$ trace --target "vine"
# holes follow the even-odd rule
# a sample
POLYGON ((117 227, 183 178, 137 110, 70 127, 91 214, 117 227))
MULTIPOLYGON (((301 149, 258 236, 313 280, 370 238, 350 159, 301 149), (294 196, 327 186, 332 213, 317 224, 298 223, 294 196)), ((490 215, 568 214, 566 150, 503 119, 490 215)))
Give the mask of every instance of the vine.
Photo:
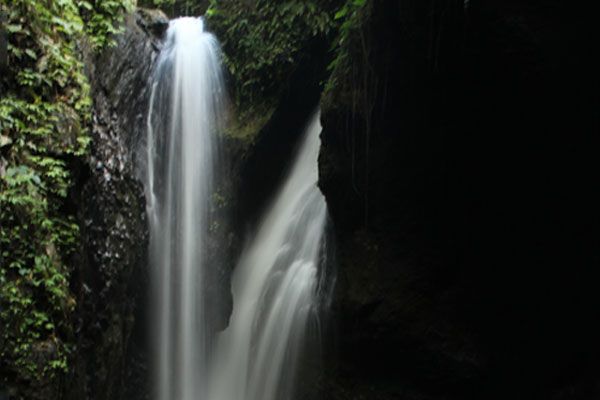
POLYGON ((340 108, 347 107, 345 132, 351 133, 346 137, 348 150, 351 156, 351 173, 353 187, 356 193, 362 193, 364 210, 364 225, 368 226, 369 214, 369 160, 375 108, 377 101, 385 103, 386 93, 386 86, 381 80, 371 63, 372 54, 372 44, 367 42, 372 15, 374 2, 365 0, 347 0, 334 16, 338 24, 338 35, 332 46, 334 57, 328 68, 330 75, 322 97, 322 108, 340 108), (356 160, 358 156, 364 160, 364 170, 359 174, 356 167, 356 160), (357 178, 362 175, 362 179, 357 178))

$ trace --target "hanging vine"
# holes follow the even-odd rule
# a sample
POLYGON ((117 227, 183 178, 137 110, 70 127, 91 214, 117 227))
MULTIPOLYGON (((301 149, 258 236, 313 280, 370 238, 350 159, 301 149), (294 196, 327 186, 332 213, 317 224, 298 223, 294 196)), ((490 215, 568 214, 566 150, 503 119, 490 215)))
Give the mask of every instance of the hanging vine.
POLYGON ((374 3, 366 0, 348 0, 338 11, 334 16, 339 25, 337 38, 334 42, 332 50, 335 56, 329 66, 330 76, 323 95, 323 102, 325 107, 337 107, 342 106, 332 104, 334 98, 338 101, 345 101, 349 111, 345 113, 346 120, 344 130, 349 133, 346 137, 347 150, 351 157, 351 169, 352 185, 355 192, 363 198, 364 225, 368 225, 369 215, 369 182, 371 138, 376 117, 375 112, 377 103, 385 103, 385 77, 382 78, 372 65, 372 43, 368 43, 369 32, 374 3), (361 171, 357 170, 357 156, 364 161, 361 171))

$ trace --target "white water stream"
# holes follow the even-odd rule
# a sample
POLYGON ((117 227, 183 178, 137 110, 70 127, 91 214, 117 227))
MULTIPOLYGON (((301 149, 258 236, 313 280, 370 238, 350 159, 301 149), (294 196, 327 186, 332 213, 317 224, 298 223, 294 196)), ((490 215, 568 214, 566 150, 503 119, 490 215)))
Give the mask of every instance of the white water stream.
POLYGON ((181 18, 171 22, 154 74, 145 147, 144 171, 150 231, 150 260, 152 268, 154 324, 156 336, 156 391, 158 400, 287 400, 292 399, 299 361, 304 349, 308 327, 318 323, 318 279, 324 244, 324 232, 327 215, 325 200, 316 185, 320 127, 318 114, 314 116, 308 127, 287 179, 242 255, 233 275, 232 286, 234 304, 229 326, 217 338, 213 338, 214 326, 205 294, 220 260, 207 259, 207 243, 210 238, 212 196, 219 167, 217 136, 221 115, 223 93, 218 44, 214 36, 204 30, 202 18, 181 18))
POLYGON ((272 205, 262 221, 257 233, 244 253, 234 273, 232 285, 234 301, 234 307, 229 326, 220 338, 218 362, 211 380, 211 400, 286 400, 292 397, 298 361, 306 339, 306 330, 311 318, 318 319, 318 269, 321 263, 327 210, 324 198, 316 185, 318 177, 317 162, 320 144, 319 135, 321 129, 318 114, 312 119, 290 173, 272 205))
POLYGON ((221 110, 222 86, 218 44, 214 36, 204 30, 202 18, 182 18, 171 21, 155 73, 148 123, 146 179, 150 233, 150 260, 153 266, 157 315, 158 347, 156 363, 158 367, 158 400, 193 400, 201 398, 206 387, 207 361, 211 339, 206 300, 203 296, 208 270, 206 249, 211 223, 211 201, 218 162, 217 133, 221 110))

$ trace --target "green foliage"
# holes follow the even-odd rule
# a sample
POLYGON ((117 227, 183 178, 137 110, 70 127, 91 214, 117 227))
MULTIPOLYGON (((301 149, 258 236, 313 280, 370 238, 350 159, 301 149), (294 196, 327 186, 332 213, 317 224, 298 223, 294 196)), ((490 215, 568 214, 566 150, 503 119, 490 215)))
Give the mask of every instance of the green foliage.
POLYGON ((90 90, 79 48, 87 42, 97 49, 110 44, 123 13, 134 5, 130 1, 32 0, 11 0, 9 9, 2 7, 7 20, 4 27, 8 37, 8 67, 0 78, 0 372, 3 377, 10 373, 12 382, 58 382, 59 377, 66 372, 72 347, 71 316, 75 303, 69 289, 69 259, 78 246, 78 225, 64 207, 73 181, 67 160, 85 156, 90 140, 86 130, 91 120, 90 90))
POLYGON ((225 55, 225 62, 234 81, 235 98, 238 105, 261 102, 268 103, 277 98, 295 67, 303 50, 311 40, 326 35, 333 28, 333 8, 329 1, 306 0, 308 1, 291 0, 278 2, 259 0, 250 2, 225 0, 212 0, 206 15, 209 24, 221 41, 225 55))
POLYGON ((143 0, 139 2, 139 5, 143 7, 156 7, 161 8, 174 5, 176 1, 177 0, 143 0))
POLYGON ((55 375, 66 370, 70 347, 67 340, 60 340, 69 334, 69 317, 74 305, 68 286, 69 271, 58 254, 65 256, 76 247, 78 228, 71 217, 61 218, 56 209, 56 202, 52 202, 46 192, 51 189, 46 186, 54 180, 64 184, 68 174, 60 161, 45 156, 37 162, 47 167, 49 179, 45 179, 28 166, 9 167, 2 176, 0 196, 1 209, 0 213, 3 229, 0 238, 2 267, 0 271, 0 318, 3 330, 1 356, 4 362, 10 361, 24 380, 38 380, 43 377, 52 379, 55 375), (45 355, 46 362, 41 364, 37 361, 41 348, 52 350, 45 355))
POLYGON ((85 26, 85 32, 95 48, 102 48, 108 45, 114 45, 113 35, 121 32, 122 26, 122 22, 124 13, 133 11, 135 4, 135 0, 77 0, 76 3, 85 26))
POLYGON ((335 87, 341 84, 340 80, 346 79, 352 75, 353 63, 362 58, 355 54, 364 49, 364 43, 361 43, 362 26, 364 21, 368 19, 371 8, 371 3, 366 0, 347 0, 345 4, 336 12, 334 18, 338 26, 338 33, 336 38, 333 43, 332 50, 335 56, 329 66, 330 76, 325 89, 325 97, 335 87))

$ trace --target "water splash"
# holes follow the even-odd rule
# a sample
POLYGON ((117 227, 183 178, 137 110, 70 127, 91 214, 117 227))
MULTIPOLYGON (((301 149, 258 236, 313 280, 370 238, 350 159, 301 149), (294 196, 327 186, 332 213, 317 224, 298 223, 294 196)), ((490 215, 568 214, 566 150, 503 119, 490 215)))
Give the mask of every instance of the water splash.
POLYGON ((212 340, 204 287, 211 284, 206 252, 211 222, 211 200, 218 163, 217 129, 221 118, 223 85, 220 67, 218 43, 213 35, 205 31, 201 18, 180 18, 170 22, 164 47, 160 55, 153 79, 146 143, 145 178, 151 241, 149 255, 152 266, 157 327, 157 388, 159 400, 189 400, 202 398, 206 385, 208 352, 212 340))

